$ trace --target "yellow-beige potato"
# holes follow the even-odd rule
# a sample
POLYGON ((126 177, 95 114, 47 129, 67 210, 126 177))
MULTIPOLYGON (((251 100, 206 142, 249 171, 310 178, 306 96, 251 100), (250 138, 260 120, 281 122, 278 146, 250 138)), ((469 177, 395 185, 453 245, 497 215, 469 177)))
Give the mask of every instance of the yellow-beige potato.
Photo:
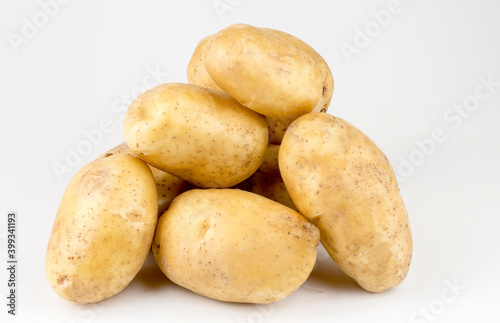
MULTIPOLYGON (((187 79, 189 83, 212 89, 223 91, 211 78, 205 67, 204 54, 206 48, 214 38, 216 34, 212 34, 202 39, 197 46, 189 62, 187 69, 187 79)), ((272 144, 279 144, 281 141, 288 125, 285 125, 277 119, 269 117, 265 117, 268 124, 268 142, 272 144)))
POLYGON ((334 87, 334 80, 330 69, 324 58, 320 54, 304 41, 288 33, 282 31, 269 28, 260 28, 263 30, 282 39, 311 57, 315 62, 320 70, 322 81, 322 95, 320 101, 312 111, 313 112, 326 112, 330 104, 332 98, 334 87))
POLYGON ((168 210, 159 219, 152 248, 155 259, 161 269, 171 281, 198 294, 221 301, 249 303, 267 303, 280 300, 295 291, 308 277, 314 266, 316 258, 316 247, 319 241, 319 230, 298 213, 285 206, 253 193, 234 189, 213 189, 203 190, 197 189, 182 193, 172 203, 168 210))
MULTIPOLYGON (((322 95, 320 100, 316 106, 311 112, 327 112, 331 101, 334 87, 334 80, 330 69, 328 65, 321 55, 305 42, 298 38, 288 33, 270 28, 261 28, 261 29, 282 39, 298 49, 309 55, 316 63, 320 71, 323 82, 322 83, 322 95)), ((269 142, 275 144, 280 144, 287 129, 288 125, 273 117, 266 117, 269 128, 269 142)))
POLYGON ((226 93, 191 84, 170 83, 157 86, 139 96, 131 105, 125 114, 124 123, 124 134, 127 145, 142 159, 152 166, 176 176, 197 186, 207 188, 220 188, 232 186, 244 180, 257 170, 261 163, 267 146, 268 135, 266 122, 263 116, 244 107, 226 93))
POLYGON ((126 155, 116 155, 89 163, 79 170, 70 181, 64 193, 51 231, 46 254, 45 269, 49 285, 64 299, 78 303, 94 303, 110 297, 118 293, 130 283, 142 266, 150 249, 157 220, 157 198, 154 180, 150 170, 146 164, 138 158, 126 155))
POLYGON ((292 121, 303 114, 311 112, 318 104, 322 98, 323 80, 320 69, 312 57, 278 37, 260 28, 244 24, 234 24, 219 31, 206 49, 204 56, 205 66, 212 80, 220 87, 243 105, 263 115, 277 119, 287 125, 292 121))
POLYGON ((255 193, 282 204, 296 210, 296 208, 287 190, 279 170, 278 159, 279 145, 269 145, 267 149, 262 163, 258 170, 247 179, 234 187, 235 188, 255 193))
MULTIPOLYGON (((310 56, 316 63, 320 71, 323 82, 322 87, 322 95, 319 102, 312 112, 326 112, 330 104, 334 87, 334 80, 330 68, 322 56, 304 41, 288 33, 282 31, 269 28, 259 28, 262 30, 275 36, 280 38, 310 56)), ((204 87, 218 90, 222 90, 212 79, 205 68, 204 54, 207 47, 212 42, 216 35, 212 34, 205 37, 199 42, 188 64, 187 73, 187 78, 189 83, 199 85, 204 87)))
POLYGON ((207 88, 223 91, 211 78, 207 71, 205 67, 204 56, 205 51, 208 45, 211 43, 215 36, 215 33, 202 39, 198 44, 188 64, 187 71, 187 77, 188 83, 195 84, 207 88))
MULTIPOLYGON (((321 55, 315 51, 312 47, 300 39, 292 35, 285 32, 268 28, 260 28, 260 29, 277 37, 280 38, 310 56, 315 61, 320 71, 322 80, 322 95, 317 105, 313 108, 312 112, 326 112, 330 104, 333 92, 334 84, 332 73, 328 65, 321 55)), ((204 87, 218 90, 222 90, 213 80, 208 73, 205 66, 204 55, 206 49, 215 37, 215 33, 202 39, 197 46, 190 60, 187 70, 187 78, 189 83, 196 84, 204 87)), ((269 139, 269 143, 276 144, 280 143, 286 130, 288 125, 273 117, 266 116, 268 125, 269 139)))
MULTIPOLYGON (((175 197, 188 189, 187 183, 178 177, 158 169, 148 164, 154 178, 157 191, 158 201, 158 216, 161 216, 166 210, 175 197)), ((97 157, 97 159, 106 158, 115 155, 125 154, 137 157, 135 153, 124 143, 122 143, 103 154, 97 157)))
POLYGON ((313 113, 300 117, 291 124, 284 137, 279 152, 279 165, 284 182, 293 201, 300 213, 319 228, 323 245, 333 259, 345 273, 357 281, 360 286, 371 292, 380 292, 400 284, 406 276, 409 269, 412 253, 412 239, 407 212, 401 197, 393 169, 383 152, 365 134, 344 120, 325 113, 313 113))

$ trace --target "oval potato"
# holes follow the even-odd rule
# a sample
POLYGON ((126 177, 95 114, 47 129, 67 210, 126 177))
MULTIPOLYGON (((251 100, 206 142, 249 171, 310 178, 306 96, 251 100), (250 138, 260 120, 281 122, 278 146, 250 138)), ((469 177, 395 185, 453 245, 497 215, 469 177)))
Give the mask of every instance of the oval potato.
POLYGON ((151 172, 146 164, 138 158, 126 155, 117 155, 94 161, 86 165, 76 173, 67 186, 58 210, 49 239, 45 262, 46 275, 49 283, 59 296, 69 301, 80 303, 90 303, 97 302, 115 295, 128 285, 142 266, 150 249, 157 220, 157 200, 155 184, 151 172))
POLYGON ((181 178, 197 186, 219 188, 233 186, 249 177, 261 164, 267 145, 267 125, 264 117, 244 107, 226 93, 190 84, 170 83, 160 85, 140 95, 131 105, 125 114, 124 123, 124 134, 127 145, 142 159, 152 166, 181 178))
MULTIPOLYGON (((317 105, 313 108, 312 112, 326 112, 330 104, 333 92, 334 84, 332 73, 328 65, 321 55, 316 52, 313 48, 299 38, 285 32, 269 28, 260 28, 260 29, 281 39, 307 54, 314 60, 318 67, 323 81, 322 86, 322 95, 317 105)), ((212 34, 202 39, 197 46, 190 60, 187 70, 187 76, 188 82, 194 84, 213 89, 222 90, 213 80, 210 76, 205 66, 204 55, 206 49, 212 42, 216 35, 212 34)), ((288 125, 276 118, 270 116, 266 116, 268 125, 269 139, 269 143, 276 144, 280 144, 288 125)))
MULTIPOLYGON (((282 39, 298 49, 304 52, 314 60, 320 71, 322 80, 322 96, 318 103, 311 112, 327 112, 332 98, 334 87, 334 80, 330 69, 328 65, 321 55, 305 42, 298 38, 288 33, 282 31, 269 28, 261 28, 261 29, 282 39)), ((288 126, 278 119, 271 117, 266 117, 269 128, 269 143, 276 144, 280 144, 288 126)))
POLYGON ((345 273, 357 281, 360 286, 371 292, 380 292, 395 286, 402 282, 409 269, 412 252, 412 239, 407 212, 401 197, 394 172, 389 162, 381 150, 365 134, 344 120, 325 113, 312 113, 299 118, 292 123, 284 136, 279 153, 279 165, 283 179, 293 201, 300 213, 319 228, 323 245, 333 259, 345 273))
POLYGON ((220 30, 206 49, 204 54, 205 66, 211 78, 217 85, 243 105, 268 117, 275 118, 287 125, 299 116, 312 111, 318 104, 322 97, 323 81, 319 67, 311 57, 282 39, 254 26, 242 24, 235 24, 220 30))
POLYGON ((197 189, 182 193, 173 202, 168 210, 160 217, 153 244, 153 254, 158 264, 167 277, 175 283, 194 292, 214 299, 231 302, 256 303, 268 303, 282 299, 297 289, 308 277, 314 266, 316 258, 316 247, 319 241, 318 229, 305 220, 300 214, 278 203, 252 193, 234 189, 215 189, 201 190, 197 189))
MULTIPOLYGON (((334 80, 330 68, 322 56, 304 41, 288 33, 282 31, 269 28, 264 28, 260 27, 260 29, 275 36, 280 38, 308 55, 314 60, 318 67, 323 81, 322 88, 322 96, 316 107, 311 111, 316 112, 326 112, 330 104, 334 87, 334 80)), ((189 83, 199 85, 204 87, 223 91, 213 80, 208 73, 205 66, 204 55, 206 49, 212 42, 217 34, 213 34, 205 37, 199 42, 188 64, 187 73, 187 78, 189 83)))
POLYGON ((282 31, 269 28, 261 28, 261 29, 282 39, 308 55, 314 60, 318 67, 322 78, 322 96, 316 107, 311 112, 326 112, 330 104, 332 98, 334 87, 334 80, 330 68, 322 56, 307 43, 295 36, 282 31))
MULTIPOLYGON (((154 178, 157 191, 158 201, 158 216, 161 216, 166 210, 175 197, 188 189, 187 183, 178 177, 158 169, 148 164, 154 178)), ((97 157, 97 159, 106 158, 115 155, 130 155, 136 157, 138 156, 129 148, 125 142, 124 142, 109 150, 105 153, 97 157)))

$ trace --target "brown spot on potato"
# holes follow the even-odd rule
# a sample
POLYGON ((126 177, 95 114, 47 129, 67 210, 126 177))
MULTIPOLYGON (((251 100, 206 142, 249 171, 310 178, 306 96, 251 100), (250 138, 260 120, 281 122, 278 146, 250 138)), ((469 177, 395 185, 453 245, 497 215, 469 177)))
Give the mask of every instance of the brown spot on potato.
POLYGON ((58 277, 57 280, 57 284, 60 285, 64 284, 68 278, 67 276, 63 275, 62 275, 58 277))

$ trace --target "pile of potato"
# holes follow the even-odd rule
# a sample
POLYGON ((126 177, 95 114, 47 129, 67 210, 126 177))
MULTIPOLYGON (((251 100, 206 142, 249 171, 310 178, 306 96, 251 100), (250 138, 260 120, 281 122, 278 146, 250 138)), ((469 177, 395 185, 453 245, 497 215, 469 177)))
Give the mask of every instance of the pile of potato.
POLYGON ((46 254, 46 274, 51 287, 64 299, 79 303, 92 303, 111 297, 129 284, 141 268, 151 247, 158 266, 171 281, 194 292, 214 299, 231 302, 266 303, 282 299, 304 284, 315 264, 317 246, 320 241, 338 266, 368 292, 380 292, 400 284, 408 272, 412 251, 412 240, 408 216, 399 191, 393 169, 382 151, 365 135, 351 124, 326 112, 333 93, 333 79, 326 61, 307 44, 292 35, 271 29, 236 23, 200 41, 188 65, 188 83, 172 83, 159 85, 140 95, 129 107, 123 122, 125 142, 86 165, 75 174, 65 191, 53 225, 46 254))

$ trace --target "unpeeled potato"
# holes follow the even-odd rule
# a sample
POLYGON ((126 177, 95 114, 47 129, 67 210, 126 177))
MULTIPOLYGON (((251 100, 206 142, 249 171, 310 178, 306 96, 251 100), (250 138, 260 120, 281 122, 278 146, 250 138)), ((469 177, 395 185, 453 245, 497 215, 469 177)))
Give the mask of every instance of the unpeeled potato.
POLYGON ((293 46, 289 43, 259 28, 244 24, 234 24, 219 31, 206 49, 204 56, 205 66, 211 78, 217 85, 243 105, 268 117, 275 118, 287 125, 299 116, 312 111, 322 99, 323 81, 319 67, 309 55, 293 46))
POLYGON ((322 93, 321 98, 317 106, 313 108, 312 112, 326 112, 330 104, 332 98, 334 87, 334 80, 330 69, 324 58, 315 50, 305 42, 297 37, 288 33, 279 30, 268 28, 261 28, 262 30, 278 37, 310 56, 318 66, 322 80, 322 93))
MULTIPOLYGON (((311 111, 314 112, 326 112, 329 106, 332 96, 334 85, 332 74, 328 65, 321 55, 316 52, 312 47, 300 39, 290 34, 278 30, 267 28, 258 28, 264 35, 277 37, 299 50, 309 55, 316 64, 321 75, 322 83, 321 97, 316 105, 311 111)), ((198 44, 194 52, 188 65, 187 72, 188 82, 194 84, 213 89, 222 90, 220 86, 216 84, 209 74, 205 66, 205 51, 212 43, 218 34, 213 34, 202 39, 198 44)), ((274 144, 279 144, 288 126, 291 121, 283 121, 282 118, 271 115, 257 107, 257 111, 265 115, 268 123, 269 143, 274 144)), ((258 27, 240 24, 239 26, 243 28, 253 29, 258 27)), ((266 41, 258 37, 250 39, 250 42, 266 41)), ((236 57, 230 57, 227 59, 240 59, 240 56, 236 57)), ((231 82, 231 80, 226 81, 231 82)))
POLYGON ((316 227, 308 222, 296 211, 259 195, 235 189, 211 189, 205 190, 195 189, 181 194, 172 203, 169 209, 160 217, 153 244, 153 254, 160 268, 171 281, 198 294, 222 301, 250 303, 267 303, 280 300, 293 292, 306 280, 314 266, 316 258, 316 247, 319 241, 319 233, 316 227))
POLYGON ((412 239, 407 212, 401 197, 394 172, 389 162, 381 150, 362 132, 344 120, 326 113, 310 113, 299 118, 290 125, 283 139, 279 154, 279 165, 283 179, 293 201, 300 213, 319 228, 321 235, 321 242, 329 254, 344 272, 358 282, 361 287, 372 292, 380 292, 400 284, 406 276, 409 269, 412 253, 412 239))
POLYGON ((94 303, 110 297, 118 293, 130 283, 142 266, 150 249, 157 220, 157 199, 155 183, 150 170, 146 164, 138 158, 127 155, 115 155, 110 157, 94 161, 86 165, 74 175, 64 193, 51 231, 45 259, 45 272, 50 285, 62 299, 78 303, 94 303))
POLYGON ((267 125, 263 116, 241 105, 226 93, 191 84, 167 83, 158 86, 142 94, 131 105, 124 116, 124 134, 127 145, 142 159, 152 166, 174 175, 199 187, 210 188, 230 187, 248 178, 261 164, 268 141, 267 125))

